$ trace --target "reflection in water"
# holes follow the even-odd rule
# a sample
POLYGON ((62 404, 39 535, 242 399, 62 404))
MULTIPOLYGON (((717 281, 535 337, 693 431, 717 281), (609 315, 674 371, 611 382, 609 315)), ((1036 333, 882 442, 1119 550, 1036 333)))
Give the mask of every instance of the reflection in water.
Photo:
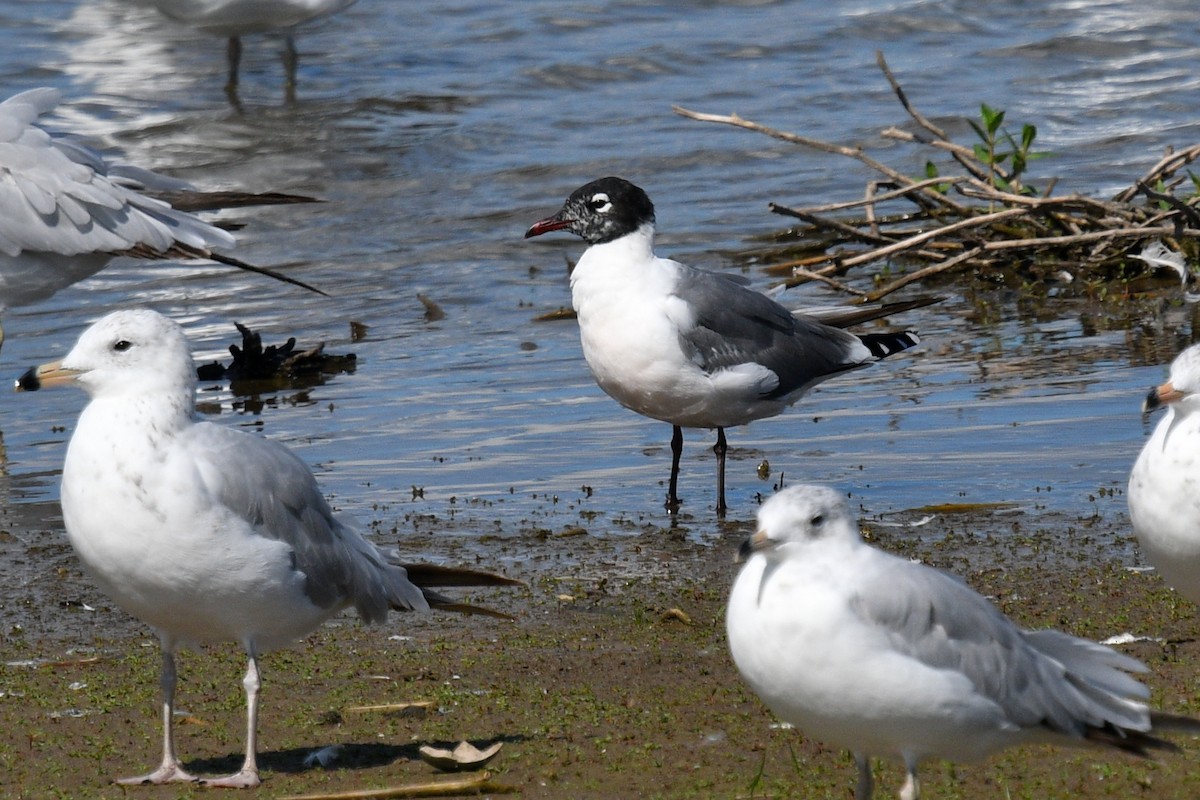
POLYGON ((227 38, 228 77, 224 89, 232 105, 240 109, 238 90, 243 36, 271 31, 282 31, 284 43, 283 56, 285 95, 288 102, 295 102, 296 76, 298 57, 292 31, 293 27, 339 12, 356 0, 276 0, 268 3, 261 0, 226 0, 198 3, 193 0, 126 0, 129 4, 155 8, 168 18, 206 34, 227 38))
MULTIPOLYGON (((325 383, 334 375, 355 373, 357 360, 355 353, 339 354, 325 352, 325 343, 321 342, 312 347, 296 350, 296 337, 291 337, 282 345, 263 346, 260 334, 239 323, 234 323, 242 337, 241 346, 231 344, 229 349, 232 359, 228 365, 215 361, 197 367, 198 379, 202 382, 229 381, 229 391, 236 397, 245 398, 241 407, 253 413, 261 413, 263 406, 259 396, 292 389, 310 389, 325 383)), ((303 390, 288 402, 307 401, 311 393, 303 390)))

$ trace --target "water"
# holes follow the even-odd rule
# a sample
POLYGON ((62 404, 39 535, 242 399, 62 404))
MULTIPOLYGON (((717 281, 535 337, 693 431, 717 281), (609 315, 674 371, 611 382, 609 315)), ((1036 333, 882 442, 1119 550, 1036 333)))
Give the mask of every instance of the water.
MULTIPOLYGON (((0 75, 6 94, 43 84, 62 88, 66 101, 54 123, 138 164, 192 180, 205 188, 271 189, 319 195, 322 205, 228 212, 224 218, 246 223, 236 255, 330 289, 331 300, 223 268, 121 263, 41 304, 9 312, 0 364, 10 374, 65 353, 85 324, 113 308, 146 303, 184 322, 204 360, 222 356, 240 320, 276 343, 288 337, 359 355, 359 369, 313 389, 277 393, 255 414, 222 386, 205 389, 222 422, 283 440, 313 466, 336 505, 388 529, 410 530, 431 517, 445 535, 480 541, 581 524, 619 544, 667 520, 661 508, 670 429, 619 408, 594 386, 581 357, 574 322, 535 322, 534 317, 570 304, 565 263, 583 250, 579 241, 560 235, 524 242, 523 231, 587 179, 618 173, 645 187, 657 204, 661 252, 704 267, 742 269, 765 289, 760 256, 787 221, 766 212, 767 201, 806 205, 858 197, 871 175, 860 165, 741 131, 682 119, 670 106, 741 116, 821 139, 864 146, 886 162, 918 174, 927 155, 878 138, 880 128, 908 121, 874 63, 879 48, 919 109, 966 141, 980 101, 1039 126, 1038 148, 1055 154, 1034 169, 1061 177, 1059 191, 1111 195, 1151 167, 1166 146, 1186 147, 1199 139, 1200 9, 1192 2, 859 2, 511 3, 366 0, 300 33, 299 101, 283 104, 277 38, 246 40, 240 113, 223 96, 225 45, 113 0, 0 4, 0 75), (426 322, 418 292, 442 306, 445 319, 426 322), (370 325, 366 340, 350 342, 351 319, 370 325)), ((945 286, 948 301, 898 321, 922 331, 924 348, 822 386, 788 414, 730 431, 732 520, 746 520, 777 478, 831 482, 857 491, 866 510, 883 512, 931 503, 1016 501, 1032 513, 1122 514, 1123 497, 1095 500, 1097 489, 1121 488, 1148 428, 1138 415, 1140 400, 1195 329, 1191 311, 1168 304, 1031 306, 1014 291, 962 295, 945 286), (754 474, 766 459, 771 479, 754 474)), ((67 391, 0 397, 6 459, 0 498, 10 514, 32 507, 51 538, 61 536, 54 514, 57 474, 82 395, 67 391)), ((722 541, 713 516, 712 435, 689 432, 681 486, 688 537, 722 541)), ((815 285, 786 295, 796 306, 841 300, 815 285)))

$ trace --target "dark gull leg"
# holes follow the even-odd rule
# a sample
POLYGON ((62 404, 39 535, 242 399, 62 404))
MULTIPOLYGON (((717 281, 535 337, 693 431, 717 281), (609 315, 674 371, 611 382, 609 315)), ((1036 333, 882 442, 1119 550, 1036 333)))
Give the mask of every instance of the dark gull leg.
POLYGON ((230 103, 236 107, 238 103, 238 90, 240 61, 242 50, 239 36, 231 36, 228 41, 227 51, 228 69, 228 79, 224 89, 230 103))
POLYGON ((675 424, 671 441, 672 457, 672 466, 667 497, 665 506, 668 511, 673 514, 677 512, 681 504, 677 491, 677 484, 683 444, 683 436, 681 427, 675 424))
POLYGON ((177 679, 176 666, 172 647, 164 643, 162 653, 163 660, 160 675, 160 683, 163 699, 163 757, 160 766, 152 772, 145 775, 118 780, 117 783, 125 785, 160 784, 171 782, 188 782, 197 781, 196 777, 186 772, 176 756, 173 737, 174 698, 177 679))
POLYGON ((727 443, 723 427, 717 427, 718 437, 713 449, 717 459, 718 472, 717 483, 718 498, 716 512, 718 516, 724 516, 727 510, 725 498, 725 460, 727 449, 727 443))
POLYGON ((857 768, 857 782, 854 796, 856 800, 870 800, 873 790, 873 777, 871 771, 871 766, 869 757, 865 754, 855 752, 854 757, 857 768))
POLYGON ((202 780, 203 785, 213 787, 238 788, 251 788, 259 785, 260 781, 256 761, 257 739, 258 695, 261 684, 254 651, 249 652, 248 666, 243 681, 247 704, 247 726, 245 759, 242 767, 237 773, 221 778, 202 780))
POLYGON ((287 103, 293 103, 296 99, 296 79, 298 60, 297 52, 293 36, 289 33, 285 38, 284 43, 283 62, 285 73, 285 95, 287 103))

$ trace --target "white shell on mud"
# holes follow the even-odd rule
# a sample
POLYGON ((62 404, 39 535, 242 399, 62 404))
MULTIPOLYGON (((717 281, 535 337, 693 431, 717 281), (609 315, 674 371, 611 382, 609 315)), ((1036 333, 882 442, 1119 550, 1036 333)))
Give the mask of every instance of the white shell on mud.
POLYGON ((479 769, 486 765, 500 750, 503 746, 503 742, 496 742, 482 750, 463 740, 452 750, 423 745, 419 749, 420 756, 426 762, 443 771, 461 771, 479 769))

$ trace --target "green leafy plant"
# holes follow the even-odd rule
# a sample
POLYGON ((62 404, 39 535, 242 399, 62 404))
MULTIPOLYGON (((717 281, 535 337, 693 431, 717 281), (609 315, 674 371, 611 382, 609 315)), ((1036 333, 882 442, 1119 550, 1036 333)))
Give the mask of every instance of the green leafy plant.
POLYGON ((1020 179, 1026 170, 1029 161, 1042 157, 1047 154, 1031 151, 1037 135, 1036 126, 1027 123, 1022 125, 1019 142, 1003 125, 1006 112, 991 107, 985 103, 980 103, 980 121, 969 120, 970 125, 981 141, 973 146, 973 151, 977 159, 989 168, 988 183, 995 188, 1021 194, 1037 194, 1033 189, 1023 186, 1020 179))

